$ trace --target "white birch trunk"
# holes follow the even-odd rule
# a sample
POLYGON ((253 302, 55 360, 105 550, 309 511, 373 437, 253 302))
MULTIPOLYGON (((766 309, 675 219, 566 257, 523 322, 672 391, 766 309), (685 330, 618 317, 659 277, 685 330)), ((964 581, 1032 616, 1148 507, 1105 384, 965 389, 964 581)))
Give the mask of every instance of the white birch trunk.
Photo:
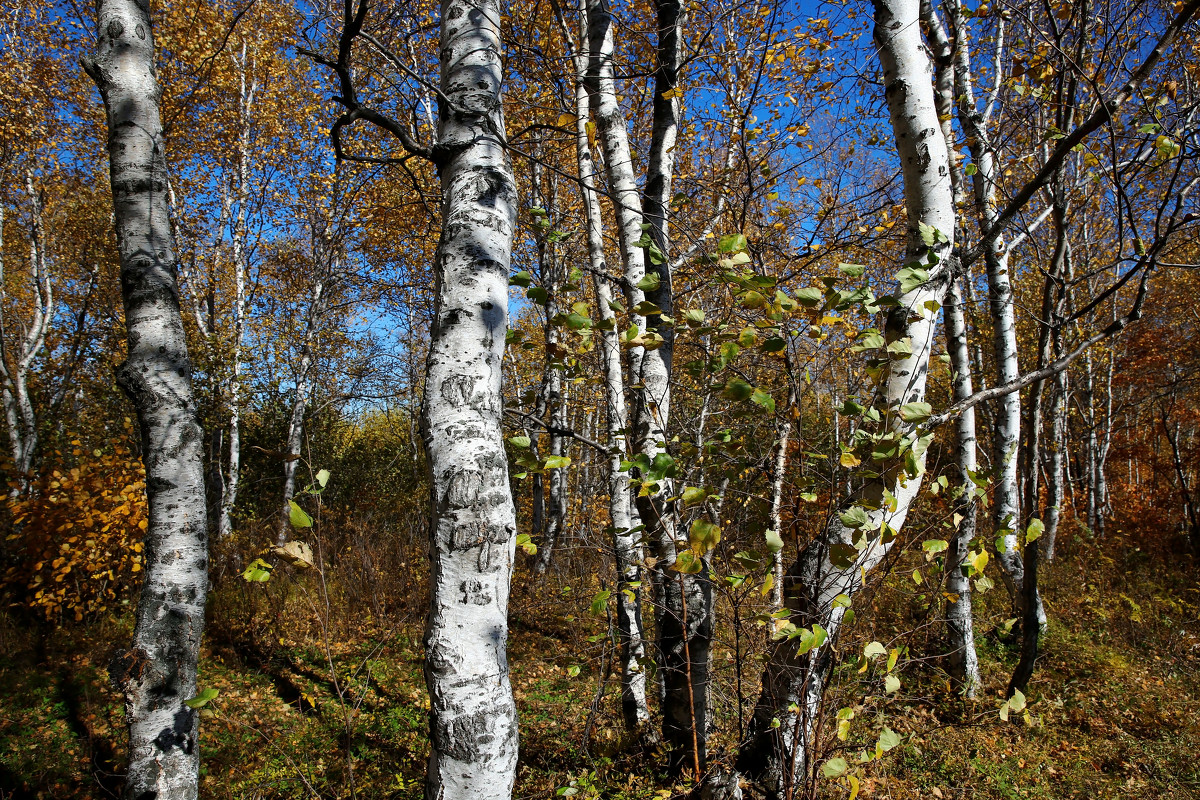
MULTIPOLYGON (((974 408, 963 411, 956 421, 956 453, 959 472, 958 488, 962 493, 956 505, 956 517, 961 516, 946 556, 946 591, 949 596, 946 608, 949 660, 953 677, 958 681, 961 693, 968 698, 974 698, 981 683, 978 658, 974 638, 971 589, 966 558, 976 532, 977 506, 973 477, 977 469, 976 432, 974 408)), ((970 353, 961 291, 956 280, 949 288, 944 309, 947 347, 951 359, 953 402, 964 400, 973 394, 970 353)))
POLYGON ((118 370, 118 380, 138 411, 150 517, 145 539, 143 577, 132 647, 115 658, 109 672, 124 694, 130 737, 125 796, 132 799, 191 800, 197 797, 199 754, 197 713, 184 703, 196 695, 197 659, 204 621, 208 559, 202 435, 192 392, 191 369, 177 291, 177 263, 167 201, 167 176, 149 8, 132 0, 99 0, 96 17, 98 39, 94 58, 83 62, 104 98, 109 134, 110 172, 129 350, 127 359, 118 370))
MULTIPOLYGON (((997 544, 999 562, 1014 603, 1014 613, 1020 616, 1023 567, 1017 530, 1020 524, 1019 445, 1021 434, 1021 404, 1019 391, 1001 397, 993 426, 992 462, 995 473, 993 515, 997 535, 1002 537, 1003 549, 997 544)), ((951 14, 956 32, 956 80, 959 102, 958 115, 977 171, 973 177, 974 198, 981 232, 992 228, 999 215, 997 154, 988 129, 1000 77, 983 110, 979 109, 975 96, 970 61, 971 38, 965 15, 959 0, 951 0, 951 14)), ((1008 266, 1008 249, 1002 236, 997 235, 984 250, 989 289, 989 303, 993 326, 993 345, 996 367, 996 386, 1011 383, 1019 377, 1014 298, 1008 266)), ((997 67, 1004 49, 1004 23, 1001 19, 995 43, 997 67)))
MULTIPOLYGON (((657 625, 664 695, 663 710, 663 738, 671 750, 671 770, 677 772, 687 767, 703 769, 706 732, 709 652, 712 634, 712 586, 706 574, 686 575, 670 570, 676 560, 676 535, 671 480, 663 479, 654 493, 637 497, 637 507, 655 560, 653 581, 661 595, 657 625)), ((590 44, 588 86, 601 140, 618 227, 628 302, 633 306, 647 298, 637 286, 647 273, 646 258, 649 248, 642 247, 642 203, 633 171, 625 119, 617 99, 614 79, 612 18, 602 0, 585 0, 590 44)), ((649 325, 664 339, 657 348, 630 348, 630 365, 636 388, 634 415, 634 450, 653 460, 665 455, 670 403, 670 328, 631 314, 631 322, 644 332, 649 325)), ((670 108, 657 109, 647 185, 658 216, 649 223, 662 263, 652 265, 660 276, 659 286, 649 297, 665 315, 671 312, 670 274, 666 248, 667 212, 665 199, 669 197, 672 156, 665 145, 674 138, 677 121, 664 120, 660 115, 678 112, 674 99, 670 108)), ((671 14, 671 8, 660 8, 660 49, 664 46, 662 13, 671 14)))
MULTIPOLYGON (((295 493, 296 472, 302 452, 303 434, 303 424, 312 388, 312 371, 317 334, 326 304, 328 283, 332 278, 334 255, 330 252, 320 251, 316 258, 325 260, 329 271, 313 284, 312 296, 306 316, 305 331, 301 346, 300 357, 295 374, 295 384, 284 449, 282 502, 276 537, 277 544, 283 545, 288 539, 290 530, 290 505, 295 493)), ((315 241, 323 241, 318 236, 315 241)))
POLYGON ((4 211, 0 205, 0 398, 4 406, 11 456, 17 480, 9 496, 16 496, 27 489, 38 442, 37 420, 28 384, 33 365, 44 346, 46 334, 53 319, 56 305, 46 252, 46 239, 41 195, 35 188, 31 174, 26 173, 26 193, 30 201, 29 260, 32 307, 28 321, 21 324, 23 335, 13 338, 8 327, 14 322, 5 317, 8 304, 3 261, 3 237, 4 211))
MULTIPOLYGON (((905 478, 904 472, 892 485, 875 480, 865 486, 859 502, 878 507, 867 511, 868 523, 865 529, 877 531, 848 567, 835 566, 830 555, 834 545, 852 546, 859 534, 834 517, 827 524, 824 534, 803 550, 785 578, 785 606, 792 611, 791 621, 799 628, 820 624, 828 633, 825 643, 801 655, 799 637, 775 644, 763 674, 761 695, 751 721, 748 739, 739 756, 739 768, 761 784, 770 797, 782 797, 803 784, 810 768, 808 754, 834 655, 833 648, 846 607, 833 601, 841 593, 853 598, 868 573, 883 560, 895 540, 877 534, 883 524, 899 532, 921 484, 921 476, 905 478), (889 489, 896 500, 893 510, 884 505, 884 489, 889 489)), ((930 280, 899 296, 899 306, 888 316, 886 340, 910 339, 912 355, 892 361, 883 394, 890 409, 924 399, 929 359, 936 331, 936 309, 947 289, 947 261, 953 245, 955 218, 947 148, 936 110, 930 61, 923 44, 919 24, 919 0, 875 0, 875 36, 883 71, 885 91, 902 169, 909 223, 906 262, 925 262, 935 255, 941 262, 930 270, 930 280), (922 240, 917 223, 935 228, 944 238, 928 248, 922 240)), ((888 414, 896 431, 905 429, 894 414, 888 414)), ((924 453, 917 460, 923 471, 924 453)))
MULTIPOLYGON (((613 296, 608 284, 601 276, 608 272, 603 235, 603 218, 595 183, 596 171, 587 130, 589 122, 589 101, 586 83, 588 56, 576 47, 564 19, 563 34, 573 54, 575 72, 576 150, 587 231, 588 251, 600 323, 600 345, 598 349, 603 371, 609 453, 608 490, 612 543, 617 576, 617 616, 622 695, 622 716, 627 730, 645 732, 649 722, 646 694, 646 673, 642 663, 646 657, 641 599, 643 552, 636 535, 630 531, 634 528, 628 474, 620 469, 628 448, 626 433, 627 419, 620 349, 615 313, 611 306, 613 296)), ((586 9, 581 7, 579 41, 587 43, 588 29, 586 9)))
POLYGON ((257 86, 257 81, 248 75, 249 65, 247 60, 246 47, 243 42, 240 61, 235 59, 239 74, 239 128, 238 133, 235 189, 237 208, 231 240, 234 271, 234 296, 232 330, 231 375, 229 389, 228 453, 218 517, 218 536, 223 538, 233 533, 232 515, 237 499, 240 477, 240 436, 241 364, 246 312, 246 282, 248 270, 248 233, 247 220, 250 189, 249 165, 251 144, 250 129, 257 86))
POLYGON ((432 496, 431 597, 425 641, 425 674, 430 696, 431 749, 425 795, 431 800, 509 800, 514 785, 518 746, 517 717, 506 658, 507 610, 515 548, 516 520, 503 441, 501 381, 507 323, 508 279, 518 196, 505 147, 501 89, 503 76, 500 10, 495 0, 443 0, 441 11, 441 101, 439 140, 433 151, 442 184, 442 231, 435 263, 435 306, 421 419, 432 496))

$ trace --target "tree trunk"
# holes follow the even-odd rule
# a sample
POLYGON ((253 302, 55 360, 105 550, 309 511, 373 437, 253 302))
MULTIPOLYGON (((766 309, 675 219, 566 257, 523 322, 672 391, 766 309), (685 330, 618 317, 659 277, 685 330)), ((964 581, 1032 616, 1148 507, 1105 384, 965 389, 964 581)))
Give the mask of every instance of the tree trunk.
POLYGON ((132 647, 116 656, 109 672, 124 694, 130 739, 125 795, 130 799, 191 800, 197 797, 199 754, 197 713, 184 703, 196 695, 197 659, 202 634, 207 586, 207 527, 203 467, 203 438, 193 397, 191 367, 178 300, 177 265, 166 197, 167 174, 148 6, 129 0, 100 0, 97 6, 97 45, 94 59, 83 62, 104 98, 109 134, 110 173, 129 350, 127 359, 118 370, 118 380, 137 409, 145 465, 149 520, 145 536, 143 578, 132 647))
MULTIPOLYGON (((905 262, 940 263, 930 269, 930 280, 899 296, 899 306, 888 315, 886 340, 910 339, 912 354, 892 362, 883 392, 895 433, 907 431, 893 410, 901 404, 919 402, 924 398, 929 358, 936 330, 936 316, 929 309, 943 300, 947 286, 947 262, 953 246, 955 215, 949 176, 949 155, 940 128, 931 79, 931 66, 923 44, 919 23, 919 0, 876 0, 874 34, 883 69, 884 86, 903 174, 909 224, 905 262), (930 247, 923 242, 920 225, 931 227, 941 234, 930 247)), ((831 552, 835 546, 852 547, 861 535, 833 516, 822 534, 801 552, 785 578, 785 606, 792 612, 791 622, 798 627, 822 626, 828 635, 824 643, 801 654, 802 637, 786 638, 775 644, 763 674, 762 691, 737 765, 762 785, 770 797, 783 797, 805 782, 811 766, 808 756, 827 681, 834 662, 833 648, 846 607, 833 601, 842 593, 852 598, 869 572, 883 560, 895 539, 880 533, 864 536, 863 549, 847 563, 835 564, 831 552)), ((919 474, 905 478, 905 472, 891 485, 877 478, 864 487, 861 499, 868 518, 865 531, 900 530, 921 483, 924 453, 918 455, 919 474), (894 510, 887 510, 883 503, 885 489, 895 496, 894 510)))
MULTIPOLYGON (((596 171, 588 134, 589 116, 589 98, 586 84, 588 57, 575 43, 566 22, 562 20, 563 34, 573 55, 575 70, 576 149, 587 230, 588 252, 601 325, 599 353, 603 368, 609 453, 608 492, 612 543, 617 576, 617 618, 622 694, 622 716, 627 730, 645 734, 649 721, 646 693, 646 674, 643 665, 646 655, 641 598, 643 549, 633 531, 632 503, 628 474, 620 468, 627 454, 627 419, 620 349, 611 289, 602 276, 608 272, 604 246, 602 213, 595 185, 596 171)), ((586 43, 588 39, 587 9, 581 2, 579 18, 579 42, 586 43)))
MULTIPOLYGON (((974 409, 967 409, 956 421, 957 464, 959 472, 958 489, 961 493, 956 504, 957 530, 950 544, 946 559, 946 585, 947 599, 946 612, 950 670, 965 697, 975 697, 981 682, 978 658, 974 640, 970 572, 967 559, 976 530, 977 508, 974 477, 977 469, 976 438, 974 409)), ((953 282, 948 290, 944 311, 947 345, 952 371, 953 401, 958 402, 973 394, 970 354, 961 293, 958 282, 953 282)))
POLYGON ((506 150, 501 92, 503 76, 500 10, 495 0, 443 0, 441 20, 441 89, 447 99, 440 109, 439 141, 433 152, 442 184, 442 231, 435 262, 435 306, 421 419, 432 496, 431 597, 426 636, 425 676, 430 696, 431 749, 425 795, 432 800, 509 800, 514 785, 518 746, 517 717, 506 658, 507 610, 515 548, 516 520, 502 435, 502 369, 507 325, 508 279, 518 196, 506 150))
POLYGON ((250 187, 249 171, 251 143, 250 128, 257 86, 257 81, 249 76, 246 48, 243 42, 240 61, 235 59, 240 81, 238 101, 239 125, 238 133, 235 188, 237 208, 231 240, 234 271, 234 295, 232 329, 231 375, 229 386, 228 459, 223 483, 218 521, 218 536, 223 538, 233 533, 232 517, 238 494, 240 475, 240 437, 241 363, 246 311, 246 284, 248 269, 248 229, 247 222, 250 187))
MULTIPOLYGON (((631 322, 648 336, 662 337, 655 348, 630 347, 630 363, 636 389, 633 421, 634 451, 658 466, 671 463, 666 447, 669 416, 672 330, 659 322, 660 314, 671 313, 671 290, 667 243, 667 202, 673 158, 669 145, 676 133, 677 102, 656 103, 646 201, 656 214, 648 219, 651 247, 642 239, 642 204, 633 170, 624 115, 617 100, 614 79, 612 17, 601 0, 586 0, 590 54, 587 84, 600 135, 617 222, 628 302, 632 308, 646 298, 659 307, 650 320, 631 314, 631 322), (638 286, 650 271, 658 274, 658 286, 644 294, 638 286), (650 253, 651 269, 646 268, 646 253, 650 253)), ((704 768, 708 693, 708 670, 712 633, 712 588, 705 564, 700 574, 688 575, 672 570, 677 556, 672 480, 664 475, 651 492, 637 498, 637 507, 655 562, 652 580, 659 597, 657 626, 663 693, 663 737, 671 752, 670 767, 674 773, 689 767, 698 772, 704 768)), ((674 92, 658 91, 659 84, 674 86, 678 43, 678 4, 658 2, 659 40, 656 97, 674 92)))
POLYGON ((9 322, 3 315, 8 301, 3 258, 3 235, 4 211, 0 206, 0 397, 4 406, 11 456, 16 477, 10 496, 16 496, 27 489, 38 444, 37 420, 28 383, 34 362, 44 347, 46 334, 54 318, 56 305, 46 254, 46 238, 41 194, 35 188, 31 174, 27 172, 25 183, 31 209, 31 225, 29 233, 31 298, 34 304, 28 324, 23 324, 24 334, 17 342, 10 341, 9 322))

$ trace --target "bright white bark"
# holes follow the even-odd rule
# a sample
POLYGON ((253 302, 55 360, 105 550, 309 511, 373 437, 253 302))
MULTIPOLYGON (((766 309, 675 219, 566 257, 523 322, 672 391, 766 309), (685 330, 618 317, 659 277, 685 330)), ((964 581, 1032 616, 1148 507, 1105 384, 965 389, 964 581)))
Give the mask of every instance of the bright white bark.
POLYGON ((249 265, 248 209, 250 197, 251 128, 255 98, 258 87, 257 79, 249 75, 250 67, 244 42, 239 57, 234 59, 239 74, 238 121, 234 192, 236 205, 231 240, 232 259, 234 270, 234 290, 231 339, 232 343, 228 404, 228 451, 226 468, 223 477, 218 522, 218 536, 225 537, 233 533, 232 513, 237 501, 240 477, 240 425, 242 352, 244 340, 247 309, 246 284, 249 265))
MULTIPOLYGON (((585 0, 590 48, 588 87, 602 145, 618 229, 628 301, 632 307, 647 298, 665 314, 672 312, 667 223, 673 152, 679 106, 673 92, 658 92, 659 79, 674 87, 678 62, 679 4, 659 3, 659 43, 656 74, 656 96, 670 104, 656 104, 653 139, 648 164, 646 200, 655 213, 648 221, 654 248, 642 246, 642 204, 632 166, 625 119, 617 98, 614 78, 612 17, 603 0, 585 0), (637 284, 648 274, 647 256, 659 278, 658 287, 643 294, 637 284)), ((656 608, 659 654, 663 684, 663 738, 671 750, 672 771, 704 767, 707 726, 709 654, 713 629, 712 588, 706 572, 688 576, 670 569, 676 563, 677 547, 672 481, 665 477, 654 492, 637 498, 637 507, 655 560, 653 581, 661 599, 656 608)), ((657 348, 630 348, 630 365, 636 389, 633 419, 633 449, 653 461, 665 457, 670 406, 671 330, 658 321, 659 311, 649 319, 631 314, 631 323, 644 333, 648 329, 663 339, 657 348)))
MULTIPOLYGON (((959 101, 958 114, 976 170, 972 180, 980 231, 992 230, 999 216, 997 152, 990 137, 989 124, 998 88, 994 88, 983 109, 979 108, 975 95, 970 58, 971 37, 967 20, 959 0, 950 0, 950 11, 956 33, 956 83, 959 101)), ((995 471, 993 515, 996 530, 1003 533, 1003 550, 998 549, 998 559, 1018 612, 1024 571, 1017 532, 1020 523, 1019 448, 1021 433, 1021 394, 1014 392, 1001 397, 993 425, 992 462, 995 471)), ((996 368, 996 386, 1010 384, 1019 377, 1014 298, 1009 269, 1009 252, 1002 236, 997 235, 985 246, 984 255, 989 287, 989 303, 993 326, 993 346, 996 368)), ((996 61, 1000 62, 1005 44, 1005 24, 1001 18, 995 43, 996 61)))
POLYGON ((431 602, 425 641, 425 676, 430 695, 431 750, 425 796, 439 800, 509 800, 514 785, 518 746, 517 717, 506 658, 507 610, 515 548, 516 520, 503 441, 501 379, 507 323, 508 279, 518 196, 505 146, 501 91, 503 76, 500 10, 495 0, 443 0, 441 11, 441 100, 439 141, 433 152, 442 183, 442 234, 435 261, 435 308, 421 418, 432 495, 431 602))
MULTIPOLYGON (((974 408, 965 411, 956 421, 956 454, 959 473, 957 487, 962 493, 956 505, 957 528, 946 555, 946 591, 948 595, 946 609, 949 660, 952 674, 958 682, 961 693, 967 697, 974 697, 981 683, 978 658, 974 639, 971 588, 966 560, 976 532, 977 512, 974 477, 977 470, 977 448, 974 408)), ((953 399, 956 403, 973 395, 969 346, 962 294, 956 280, 949 288, 944 308, 945 332, 952 373, 953 399)))
MULTIPOLYGON (((822 626, 829 634, 825 643, 804 654, 799 653, 800 638, 785 639, 775 644, 763 674, 762 689, 738 766, 760 782, 770 797, 782 797, 805 781, 809 768, 808 753, 828 677, 834 661, 833 645, 845 612, 845 604, 833 602, 838 595, 854 596, 871 570, 883 560, 895 540, 879 535, 883 526, 899 532, 921 484, 921 475, 906 478, 904 471, 891 485, 876 480, 866 485, 858 501, 868 512, 864 546, 848 566, 837 567, 830 555, 835 545, 850 546, 863 535, 833 517, 820 537, 803 550, 785 578, 785 606, 792 611, 791 621, 798 627, 822 626), (890 508, 883 491, 890 490, 895 502, 890 508)), ((912 354, 892 361, 882 393, 890 409, 923 400, 936 328, 936 309, 944 298, 949 273, 946 267, 953 244, 955 216, 947 147, 939 122, 932 83, 932 71, 919 26, 919 0, 876 0, 874 36, 883 70, 884 86, 903 176, 908 223, 906 263, 938 260, 927 282, 899 296, 899 305, 889 314, 885 334, 889 342, 908 338, 912 354), (919 225, 929 226, 942 234, 931 247, 923 241, 919 225)), ((890 414, 894 431, 907 429, 897 415, 890 414)), ((917 462, 923 471, 923 452, 917 462)))
POLYGON ((28 383, 34 363, 44 346, 46 334, 53 319, 56 305, 46 250, 47 246, 41 195, 34 186, 32 175, 27 173, 25 183, 30 204, 29 255, 29 279, 33 289, 28 319, 20 321, 21 335, 10 329, 17 321, 8 317, 9 300, 5 286, 3 242, 4 209, 0 205, 0 398, 3 402, 12 462, 17 478, 11 494, 16 495, 28 487, 28 481, 38 443, 37 421, 28 383))
POLYGON ((125 795, 132 800, 194 800, 197 796, 199 757, 197 713, 184 703, 196 694, 197 659, 203 627, 207 584, 207 522, 203 468, 203 439, 192 392, 191 367, 178 299, 177 262, 167 200, 167 176, 149 8, 133 0, 99 0, 96 17, 98 39, 94 58, 83 62, 103 97, 107 114, 111 185, 129 349, 127 360, 118 368, 118 380, 138 410, 150 518, 145 537, 143 583, 137 610, 133 646, 116 657, 109 672, 124 694, 130 739, 125 795))
MULTIPOLYGON (((586 85, 587 56, 573 48, 576 71, 576 147, 587 228, 588 251, 600 321, 600 356, 603 367, 609 454, 608 491, 613 550, 618 580, 616 601, 620 652, 623 721, 628 730, 643 730, 649 721, 646 693, 646 673, 642 663, 646 656, 641 600, 641 590, 643 553, 636 534, 631 532, 634 527, 628 473, 620 469, 627 452, 627 419, 620 349, 611 289, 601 276, 607 273, 601 208, 595 185, 596 172, 588 135, 589 103, 586 85)), ((580 41, 587 41, 587 14, 580 14, 580 41)))

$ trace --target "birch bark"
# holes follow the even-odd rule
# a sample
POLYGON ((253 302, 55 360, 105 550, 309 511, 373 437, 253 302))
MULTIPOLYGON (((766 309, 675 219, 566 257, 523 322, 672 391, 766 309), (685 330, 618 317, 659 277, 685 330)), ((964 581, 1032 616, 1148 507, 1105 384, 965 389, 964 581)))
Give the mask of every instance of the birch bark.
MULTIPOLYGON (((946 267, 953 245, 955 217, 947 148, 936 111, 931 64, 923 44, 919 24, 919 0, 875 0, 875 38, 883 70, 885 92, 901 164, 909 223, 905 262, 938 262, 929 271, 929 281, 899 295, 899 306, 889 314, 884 338, 890 342, 908 338, 912 354, 892 361, 882 392, 890 408, 924 399, 929 359, 936 331, 936 316, 931 310, 944 299, 949 272, 946 267), (928 246, 922 236, 921 224, 942 233, 928 246)), ((748 740, 739 753, 738 767, 760 783, 770 797, 785 797, 806 780, 810 767, 808 753, 828 677, 834 661, 833 647, 846 607, 833 601, 841 593, 853 598, 866 576, 885 557, 895 539, 877 533, 867 536, 852 563, 837 566, 831 554, 835 545, 853 547, 860 534, 834 516, 818 539, 803 550, 784 578, 785 603, 797 628, 820 624, 827 632, 825 643, 801 654, 801 637, 781 640, 774 646, 762 678, 762 691, 750 724, 748 740)), ((898 532, 921 485, 920 476, 906 478, 903 472, 895 482, 872 481, 865 486, 859 502, 867 511, 866 531, 880 531, 884 524, 898 532), (887 501, 883 490, 890 490, 895 505, 887 501)), ((896 415, 889 415, 896 433, 906 430, 896 415)), ((923 452, 917 460, 923 470, 923 452)))
MULTIPOLYGON (((951 671, 964 697, 974 697, 981 682, 978 658, 974 638, 971 589, 968 571, 967 556, 976 532, 977 514, 974 479, 977 468, 977 450, 974 408, 965 411, 956 421, 956 454, 959 473, 958 488, 961 494, 956 505, 957 530, 950 544, 946 559, 946 591, 948 595, 946 609, 949 657, 951 671)), ((971 363, 962 294, 956 281, 950 285, 944 308, 945 332, 951 362, 953 395, 955 403, 973 395, 971 363)))
POLYGON ((231 373, 229 391, 228 456, 222 487, 218 523, 218 536, 223 538, 233 533, 232 517, 238 494, 240 477, 240 438, 241 364, 247 307, 246 290, 249 239, 247 218, 250 190, 250 159, 252 114, 258 86, 257 80, 250 76, 245 43, 242 44, 240 59, 235 59, 239 77, 238 116, 239 125, 237 141, 235 191, 237 207, 231 239, 234 274, 234 295, 232 329, 231 373))
MULTIPOLYGON (((976 99, 970 61, 970 33, 960 0, 950 0, 950 19, 956 35, 956 83, 959 101, 958 114, 976 169, 972 186, 981 231, 992 230, 999 216, 997 151, 991 140, 989 126, 1002 80, 1000 72, 995 73, 996 82, 981 110, 976 99)), ((1020 522, 1019 458, 1018 453, 1021 431, 1021 395, 1014 391, 1001 398, 993 425, 992 460, 996 474, 994 486, 993 513, 996 532, 1003 532, 1004 548, 997 553, 1018 616, 1024 569, 1016 530, 1020 522)), ((984 255, 989 288, 989 304, 993 325, 993 347, 996 366, 996 386, 1011 383, 1019 377, 1014 298, 1009 270, 1009 251, 1002 236, 998 235, 985 246, 984 255)), ((1005 24, 1002 18, 998 23, 995 47, 995 63, 1000 66, 1005 46, 1005 24)))
POLYGON ((16 496, 27 489, 38 441, 37 421, 28 382, 34 363, 44 346, 46 335, 54 316, 56 305, 46 252, 46 242, 42 198, 33 183, 32 175, 26 174, 25 188, 30 202, 29 259, 32 306, 28 321, 21 324, 23 336, 13 337, 9 329, 14 320, 7 317, 8 299, 4 275, 3 246, 4 209, 0 206, 0 398, 4 406, 11 456, 17 479, 9 495, 16 496))
POLYGON ((167 202, 167 176, 149 8, 132 0, 99 0, 96 17, 98 39, 94 58, 82 62, 104 97, 109 135, 110 173, 129 351, 117 378, 137 409, 146 471, 149 523, 145 538, 143 578, 132 647, 115 657, 109 672, 124 694, 130 739, 125 795, 130 799, 191 800, 197 796, 199 758, 197 713, 184 703, 196 694, 197 659, 203 627, 207 583, 207 525, 203 468, 203 439, 192 392, 191 367, 179 305, 176 258, 167 202))
MULTIPOLYGON (((573 54, 575 70, 576 149, 587 230, 588 252, 601 324, 599 351, 603 369, 609 453, 608 492, 613 551, 618 580, 617 615, 622 694, 622 715, 626 728, 631 731, 644 731, 650 721, 646 695, 646 674, 642 665, 646 657, 641 596, 643 550, 635 536, 628 474, 620 468, 629 448, 626 434, 627 420, 620 349, 611 289, 602 276, 608 272, 603 235, 603 218, 595 183, 596 171, 588 134, 589 116, 589 99, 586 82, 589 57, 575 45, 564 20, 563 33, 573 54)), ((588 36, 587 9, 581 7, 579 40, 586 43, 588 36)))
MULTIPOLYGON (((659 26, 654 121, 645 202, 654 215, 647 216, 651 246, 642 239, 643 205, 634 176, 625 119, 617 99, 614 79, 612 18, 603 0, 586 0, 590 51, 588 86, 601 140, 618 227, 628 302, 634 307, 645 298, 658 307, 647 319, 634 315, 632 321, 653 345, 630 348, 630 364, 636 387, 633 423, 635 451, 658 465, 670 458, 666 448, 670 405, 672 330, 661 322, 661 316, 670 314, 672 305, 667 226, 673 156, 678 120, 677 78, 679 5, 666 0, 656 3, 659 26), (638 286, 650 271, 657 274, 658 282, 644 293, 638 286)), ((663 687, 663 739, 670 748, 670 767, 675 773, 689 766, 698 772, 704 768, 707 725, 709 655, 713 630, 712 608, 713 594, 706 566, 700 574, 688 575, 672 570, 678 553, 670 476, 658 480, 656 490, 637 497, 637 507, 655 560, 653 581, 661 597, 656 618, 663 687)))
POLYGON ((431 597, 426 636, 425 676, 430 695, 431 751, 425 791, 428 800, 509 800, 514 785, 518 745, 517 718, 506 659, 507 609, 515 547, 516 521, 502 436, 501 380, 507 322, 508 278, 518 197, 506 150, 501 88, 503 75, 499 4, 494 0, 443 0, 441 7, 441 86, 439 143, 432 150, 442 184, 442 232, 435 263, 435 304, 421 421, 432 495, 431 597))

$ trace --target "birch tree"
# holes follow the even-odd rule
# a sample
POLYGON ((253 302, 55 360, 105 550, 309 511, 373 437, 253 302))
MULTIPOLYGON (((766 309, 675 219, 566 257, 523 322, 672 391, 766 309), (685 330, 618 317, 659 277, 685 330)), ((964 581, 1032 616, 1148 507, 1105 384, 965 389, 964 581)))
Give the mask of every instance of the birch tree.
POLYGON ((197 664, 207 589, 207 522, 203 469, 203 438, 193 397, 191 367, 179 305, 176 258, 167 202, 167 174, 149 7, 130 0, 100 0, 96 10, 97 43, 94 57, 82 61, 104 100, 109 136, 110 173, 129 352, 116 377, 137 410, 145 466, 149 521, 145 537, 143 578, 132 647, 116 655, 109 672, 123 693, 129 730, 129 760, 124 796, 133 799, 192 800, 198 796, 199 760, 198 715, 186 702, 196 696, 197 664))
POLYGON ((3 403, 8 434, 10 455, 17 478, 11 490, 12 495, 18 494, 27 487, 38 443, 37 420, 29 384, 35 362, 45 346, 47 332, 54 319, 55 300, 48 256, 42 194, 35 187, 32 174, 25 175, 25 193, 28 199, 30 212, 28 233, 30 298, 26 315, 17 316, 18 304, 9 295, 6 282, 4 244, 5 209, 0 204, 0 399, 3 403))
POLYGON ((784 579, 785 608, 791 612, 789 623, 806 635, 786 636, 774 644, 762 677, 762 690, 738 762, 739 769, 760 783, 770 797, 786 797, 806 782, 810 765, 808 753, 834 657, 833 646, 847 607, 867 576, 887 555, 920 487, 926 441, 905 420, 924 400, 929 360, 936 330, 936 310, 946 293, 955 222, 948 152, 937 114, 932 83, 932 70, 919 27, 919 0, 876 0, 874 7, 874 38, 883 70, 884 88, 901 167, 908 218, 905 255, 896 307, 888 314, 884 338, 888 343, 905 342, 905 346, 892 349, 887 370, 881 379, 881 399, 891 441, 907 441, 914 461, 867 484, 853 503, 829 520, 822 534, 800 552, 784 579))

